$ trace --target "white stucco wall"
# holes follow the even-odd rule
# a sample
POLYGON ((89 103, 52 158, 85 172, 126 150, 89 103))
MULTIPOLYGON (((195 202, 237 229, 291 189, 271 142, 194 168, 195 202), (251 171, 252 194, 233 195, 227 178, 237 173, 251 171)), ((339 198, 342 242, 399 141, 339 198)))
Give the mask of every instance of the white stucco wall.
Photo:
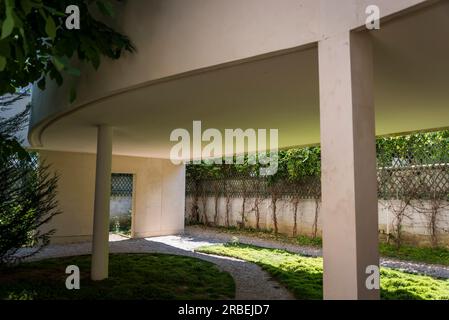
MULTIPOLYGON (((132 237, 141 237, 170 234, 182 232, 184 227, 185 181, 185 166, 174 166, 169 160, 118 156, 113 156, 112 167, 112 172, 134 174, 134 193, 132 237)), ((45 228, 55 228, 56 232, 52 238, 52 242, 72 242, 90 240, 93 226, 93 211, 95 188, 95 154, 40 151, 41 159, 51 166, 59 175, 58 192, 59 209, 63 212, 59 215, 55 216, 45 228)))
MULTIPOLYGON (((407 207, 402 224, 402 229, 404 240, 409 243, 426 245, 430 244, 429 222, 430 204, 428 200, 421 203, 414 203, 414 206, 407 207), (416 210, 417 206, 421 210, 416 210)), ((313 235, 316 207, 316 203, 314 199, 306 199, 299 202, 297 214, 297 234, 300 234, 309 236, 313 235)), ((393 209, 397 209, 400 205, 398 200, 387 201, 379 199, 378 205, 379 231, 381 235, 394 234, 395 215, 393 209)), ((293 231, 294 219, 294 207, 291 201, 287 199, 279 199, 276 204, 278 225, 278 232, 291 235, 293 231)), ((438 230, 438 238, 441 244, 449 244, 449 203, 442 203, 442 207, 439 211, 437 220, 438 230)), ((259 224, 260 229, 269 230, 274 230, 271 199, 262 199, 259 204, 260 219, 259 224)), ((229 212, 229 221, 231 226, 239 226, 242 215, 242 198, 231 198, 229 212)), ((245 227, 256 227, 256 220, 254 206, 255 198, 247 198, 245 206, 245 227)), ((218 197, 218 225, 222 226, 226 226, 226 198, 218 197)), ((214 222, 215 206, 215 201, 214 197, 207 197, 206 202, 206 212, 209 222, 214 222)), ((317 234, 321 237, 322 229, 322 222, 321 203, 318 204, 318 213, 317 234)), ((186 217, 190 217, 192 212, 193 198, 189 195, 186 199, 186 217)), ((204 211, 203 200, 201 197, 197 200, 201 217, 204 211)))

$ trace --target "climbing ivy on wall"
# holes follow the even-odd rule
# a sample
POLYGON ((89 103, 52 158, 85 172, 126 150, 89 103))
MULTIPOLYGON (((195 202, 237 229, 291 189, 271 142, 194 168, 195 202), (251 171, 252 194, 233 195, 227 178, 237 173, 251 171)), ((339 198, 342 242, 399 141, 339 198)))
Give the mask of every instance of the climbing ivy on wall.
MULTIPOLYGON (((419 133, 401 136, 381 137, 376 140, 376 147, 378 167, 394 167, 416 165, 427 165, 444 164, 449 163, 449 130, 435 132, 419 133)), ((306 177, 320 176, 321 172, 321 150, 319 146, 311 146, 313 147, 295 148, 279 151, 278 161, 279 163, 277 173, 266 178, 271 182, 275 182, 281 180, 296 181, 300 181, 306 177)), ((231 176, 245 176, 252 177, 258 175, 259 164, 254 165, 249 163, 247 154, 243 164, 227 165, 220 165, 203 162, 200 164, 189 164, 187 167, 187 177, 190 179, 206 179, 223 178, 231 176)))
MULTIPOLYGON (((245 228, 246 214, 254 211, 256 219, 256 229, 259 229, 259 205, 263 199, 269 199, 274 232, 278 233, 278 199, 287 198, 292 202, 294 220, 292 234, 296 236, 300 199, 314 199, 316 204, 312 235, 316 238, 321 194, 320 178, 321 172, 321 151, 319 146, 312 147, 294 148, 279 151, 277 172, 273 175, 264 177, 259 176, 259 165, 250 164, 246 155, 242 164, 231 165, 227 164, 217 165, 208 162, 187 165, 187 193, 193 196, 194 200, 190 217, 199 222, 218 225, 218 197, 226 198, 226 226, 230 226, 231 197, 239 197, 242 201, 240 212, 241 217, 237 223, 245 228), (214 196, 215 213, 213 222, 207 219, 207 198, 214 196), (253 207, 249 209, 247 199, 253 198, 253 207)), ((412 208, 426 216, 428 221, 428 228, 432 243, 437 245, 438 222, 441 209, 448 205, 449 195, 449 130, 435 132, 419 133, 403 136, 381 137, 376 140, 378 189, 379 198, 386 199, 394 216, 393 226, 394 232, 392 236, 399 246, 401 242, 403 220, 408 218, 408 208, 412 208)))

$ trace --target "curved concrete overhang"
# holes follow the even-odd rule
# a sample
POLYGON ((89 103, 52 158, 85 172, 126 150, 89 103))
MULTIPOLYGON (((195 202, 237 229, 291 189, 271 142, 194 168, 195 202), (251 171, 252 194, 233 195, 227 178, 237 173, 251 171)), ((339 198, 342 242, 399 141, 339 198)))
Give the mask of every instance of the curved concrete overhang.
POLYGON ((191 129, 193 120, 202 120, 204 128, 279 128, 280 147, 318 143, 319 139, 319 103, 317 42, 336 33, 360 28, 364 23, 366 5, 378 4, 385 19, 380 30, 371 32, 374 45, 375 87, 377 134, 387 134, 449 126, 448 102, 449 46, 449 1, 337 1, 286 1, 282 2, 262 1, 158 1, 129 1, 122 10, 118 24, 123 32, 130 36, 139 51, 133 55, 127 55, 118 61, 105 61, 97 72, 85 68, 77 84, 78 100, 73 106, 68 103, 68 83, 59 89, 52 83, 44 92, 33 91, 33 112, 28 139, 33 147, 64 151, 95 152, 96 138, 96 125, 107 124, 114 127, 114 154, 167 158, 172 144, 169 140, 170 132, 177 128, 191 129))

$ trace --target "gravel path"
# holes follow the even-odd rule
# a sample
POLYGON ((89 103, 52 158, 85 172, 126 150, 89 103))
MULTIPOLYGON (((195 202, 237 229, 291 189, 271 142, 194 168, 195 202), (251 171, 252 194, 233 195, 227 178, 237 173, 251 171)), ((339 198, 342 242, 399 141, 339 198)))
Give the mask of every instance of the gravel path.
MULTIPOLYGON (((110 253, 146 253, 153 252, 182 255, 194 257, 214 263, 219 269, 230 273, 234 279, 236 287, 236 294, 235 298, 241 300, 289 300, 295 298, 290 292, 277 282, 271 278, 269 274, 264 271, 257 265, 233 258, 210 255, 194 252, 193 250, 201 246, 222 243, 224 243, 216 240, 187 235, 154 237, 143 239, 129 239, 114 235, 110 236, 110 253)), ((46 258, 88 254, 91 252, 91 243, 86 242, 82 243, 59 245, 51 245, 46 247, 36 255, 27 260, 38 260, 46 258)))
MULTIPOLYGON (((215 229, 209 229, 202 227, 194 226, 186 227, 185 235, 188 235, 206 240, 210 239, 216 241, 227 242, 231 241, 233 237, 237 237, 240 243, 249 244, 268 248, 281 249, 307 256, 315 257, 322 256, 322 250, 320 249, 281 242, 273 240, 263 239, 241 234, 232 234, 224 232, 221 232, 215 229)), ((435 265, 415 262, 403 261, 391 258, 380 258, 380 264, 381 266, 416 274, 422 274, 440 278, 449 278, 449 266, 435 265)))

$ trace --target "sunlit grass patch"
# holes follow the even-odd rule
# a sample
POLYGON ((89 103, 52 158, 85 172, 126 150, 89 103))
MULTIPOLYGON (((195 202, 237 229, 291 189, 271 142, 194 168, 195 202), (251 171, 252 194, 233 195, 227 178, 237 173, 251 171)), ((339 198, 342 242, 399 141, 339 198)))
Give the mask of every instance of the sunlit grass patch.
MULTIPOLYGON (((323 258, 318 258, 306 257, 283 250, 264 248, 249 245, 237 244, 226 244, 201 247, 197 251, 205 253, 227 256, 237 258, 258 264, 280 282, 293 292, 296 297, 300 299, 322 299, 322 290, 323 258)), ((404 299, 449 300, 449 280, 437 279, 431 277, 406 273, 386 268, 381 268, 381 297, 384 299, 404 299)))

